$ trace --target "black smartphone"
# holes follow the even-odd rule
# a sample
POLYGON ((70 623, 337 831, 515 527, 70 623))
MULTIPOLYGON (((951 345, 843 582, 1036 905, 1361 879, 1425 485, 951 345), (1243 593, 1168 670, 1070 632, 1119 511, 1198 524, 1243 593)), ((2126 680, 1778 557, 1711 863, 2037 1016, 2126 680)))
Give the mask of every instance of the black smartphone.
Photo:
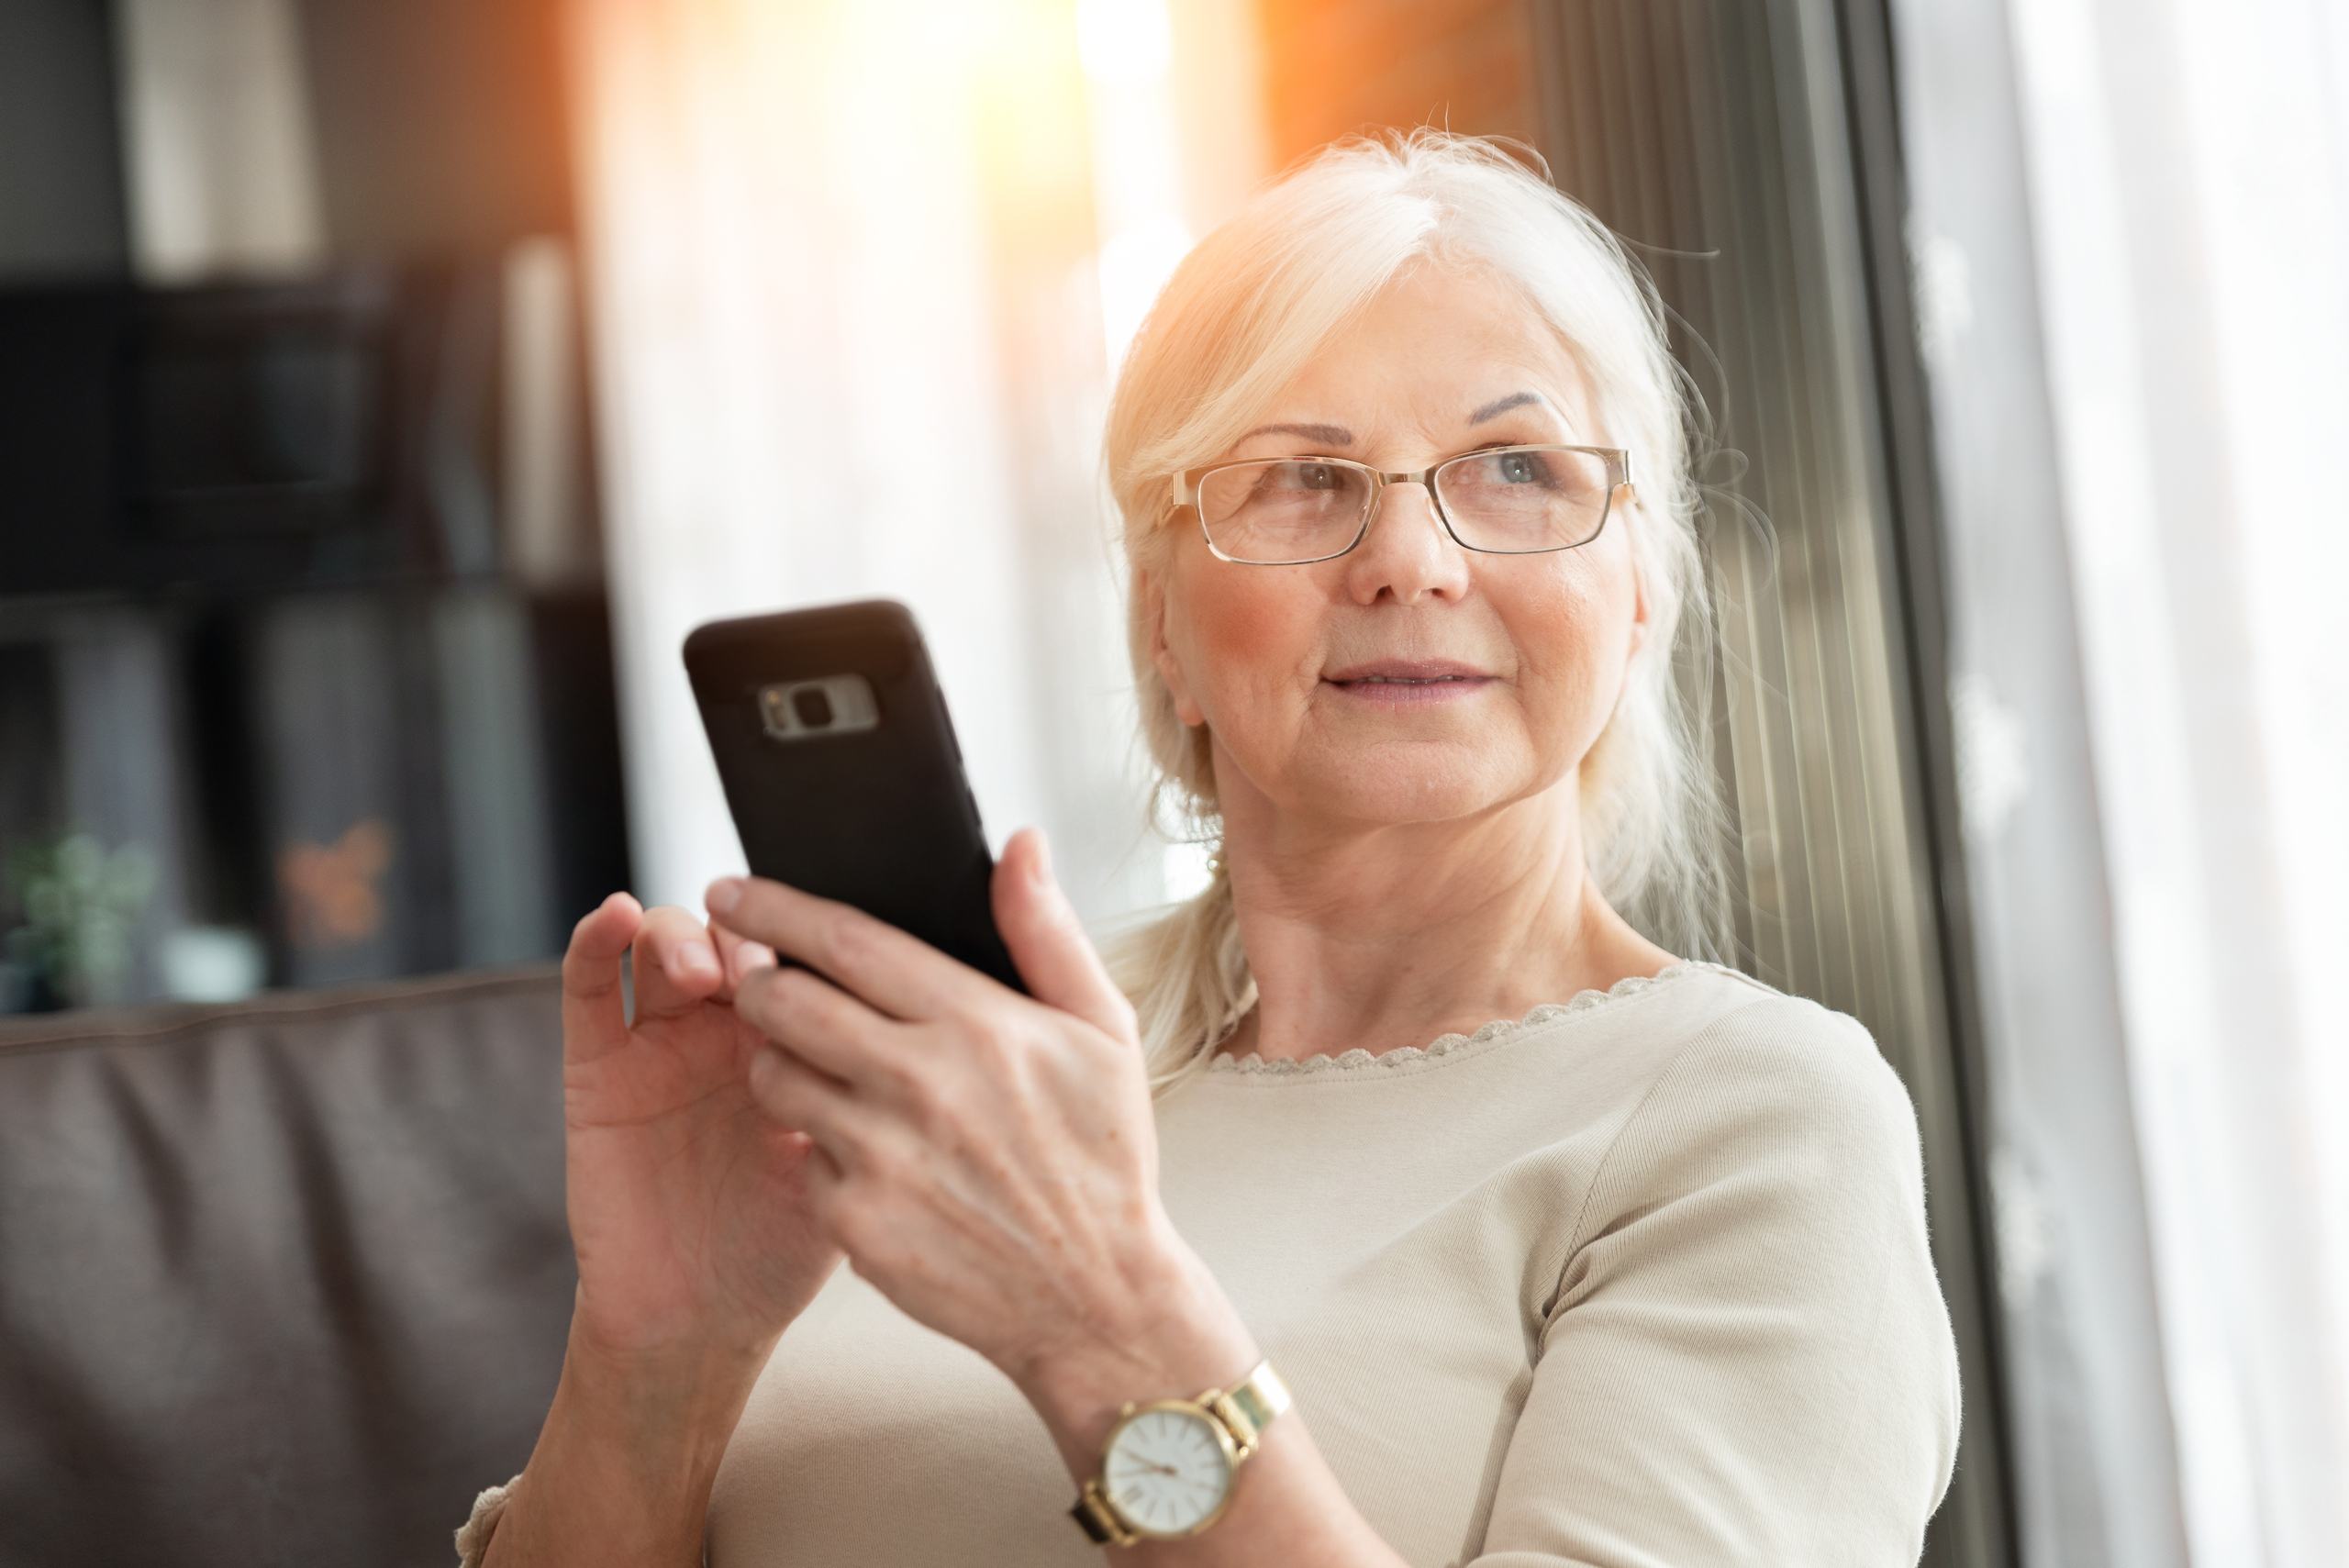
POLYGON ((1027 991, 993 920, 990 892, 994 865, 945 700, 915 617, 899 601, 870 598, 711 622, 694 628, 684 644, 684 659, 750 871, 827 898, 849 903, 1023 993, 1027 991))

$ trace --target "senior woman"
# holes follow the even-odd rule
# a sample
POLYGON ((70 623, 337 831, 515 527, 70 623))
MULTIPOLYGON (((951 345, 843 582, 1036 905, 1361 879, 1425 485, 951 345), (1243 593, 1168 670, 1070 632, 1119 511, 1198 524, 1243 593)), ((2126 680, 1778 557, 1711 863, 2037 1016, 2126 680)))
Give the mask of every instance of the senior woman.
POLYGON ((1337 143, 1269 186, 1192 253, 1167 285, 1120 373, 1106 443, 1130 565, 1130 638, 1148 746, 1167 789, 1219 840, 1208 890, 1097 950, 1053 881, 1038 831, 1014 834, 996 873, 993 910, 1032 995, 1021 995, 853 909, 757 878, 713 884, 707 921, 617 895, 579 924, 565 962, 569 1211, 581 1276, 563 1373, 526 1471, 484 1494, 457 1540, 462 1560, 494 1564, 1076 1564, 1101 1561, 1222 1568, 1912 1564, 1953 1473, 1960 1416, 1955 1343, 1929 1251, 1914 1108, 1864 1026, 1702 955, 1719 893, 1718 806, 1670 653, 1708 654, 1683 402, 1645 277, 1587 213, 1490 143, 1426 130, 1337 143), (623 1017, 618 963, 633 953, 636 1014, 623 1017))

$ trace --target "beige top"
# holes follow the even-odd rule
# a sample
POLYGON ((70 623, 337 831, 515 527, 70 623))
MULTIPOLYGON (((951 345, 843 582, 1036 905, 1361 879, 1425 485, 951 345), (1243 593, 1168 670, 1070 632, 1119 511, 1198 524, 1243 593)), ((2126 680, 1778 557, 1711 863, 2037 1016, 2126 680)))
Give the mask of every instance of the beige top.
MULTIPOLYGON (((1294 1409, 1371 1526, 1410 1564, 1678 1568, 1757 1563, 1864 1568, 1912 1564, 1953 1473, 1961 1417, 1954 1337, 1928 1248, 1919 1130, 1907 1090, 1857 1020, 1718 965, 1689 961, 1420 1047, 1287 1063, 1228 1059, 1158 1104, 1162 1189, 1170 1218, 1215 1273, 1294 1395, 1294 1409)), ((708 1521, 713 1568, 845 1564, 1099 1568, 1104 1556, 1067 1515, 1076 1489, 1040 1418, 999 1373, 966 1347, 913 1322, 844 1265, 778 1345, 724 1458, 708 1521)))

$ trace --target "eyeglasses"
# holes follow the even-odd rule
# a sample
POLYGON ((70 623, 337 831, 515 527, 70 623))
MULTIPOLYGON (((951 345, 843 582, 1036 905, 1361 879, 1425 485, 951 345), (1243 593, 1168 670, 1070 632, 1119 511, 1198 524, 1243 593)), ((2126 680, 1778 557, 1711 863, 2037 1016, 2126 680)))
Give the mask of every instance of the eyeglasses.
POLYGON ((1452 539, 1468 550, 1492 553, 1535 553, 1578 548, 1601 533, 1616 490, 1632 485, 1626 449, 1561 445, 1516 445, 1464 452, 1417 473, 1379 471, 1364 463, 1336 458, 1286 458, 1205 465, 1172 476, 1173 505, 1195 510, 1212 554, 1241 564, 1302 564, 1344 555, 1365 536, 1381 491, 1390 484, 1419 483, 1429 490, 1437 517, 1452 539))

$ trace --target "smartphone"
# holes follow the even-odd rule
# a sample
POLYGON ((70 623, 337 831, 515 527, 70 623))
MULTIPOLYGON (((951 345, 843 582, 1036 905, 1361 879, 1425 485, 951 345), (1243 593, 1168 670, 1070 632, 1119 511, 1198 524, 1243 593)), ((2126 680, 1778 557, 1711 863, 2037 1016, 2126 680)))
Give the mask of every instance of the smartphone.
POLYGON ((823 605, 698 625, 684 643, 684 659, 750 872, 860 908, 1016 989, 1027 993, 993 919, 990 891, 995 864, 924 639, 907 606, 885 598, 823 605))

